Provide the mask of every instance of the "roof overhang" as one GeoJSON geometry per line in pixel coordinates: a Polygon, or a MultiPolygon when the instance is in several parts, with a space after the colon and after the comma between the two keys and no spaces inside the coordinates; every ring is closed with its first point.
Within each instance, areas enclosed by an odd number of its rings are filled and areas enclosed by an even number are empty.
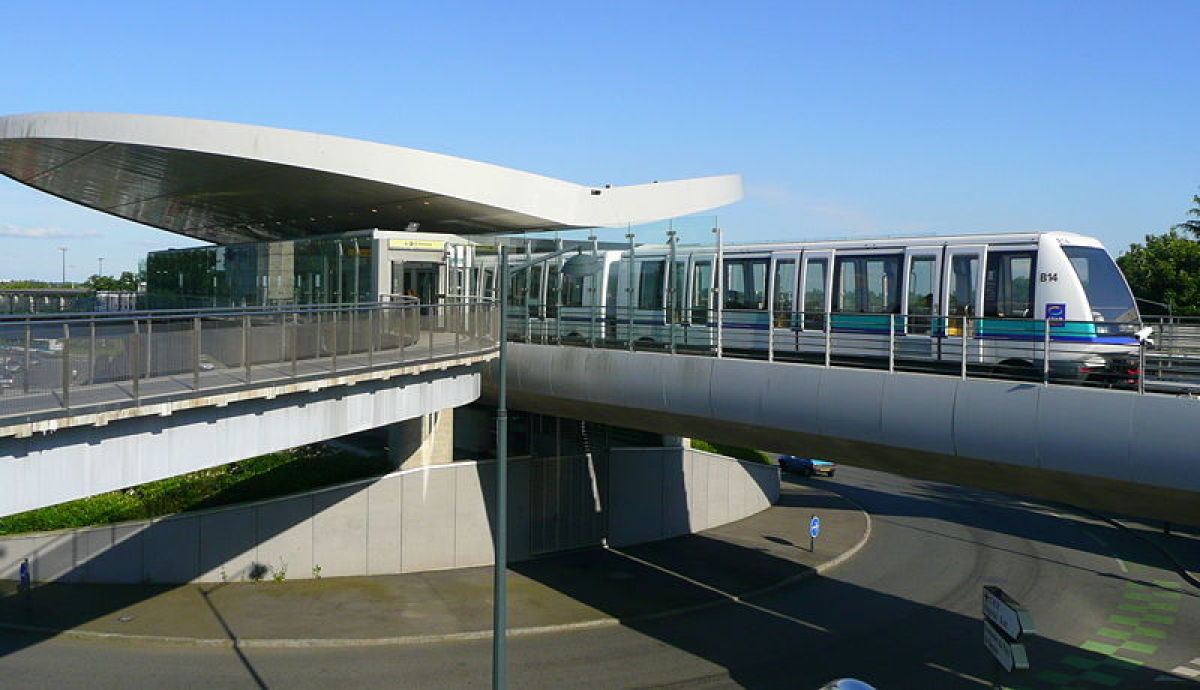
{"type": "Polygon", "coordinates": [[[421,231],[467,234],[623,226],[682,216],[729,204],[742,198],[741,176],[728,175],[619,187],[590,187],[476,161],[354,139],[241,124],[157,116],[85,113],[48,113],[0,117],[0,173],[39,190],[129,220],[206,241],[225,243],[295,238],[369,227],[404,229],[417,222],[421,231]]]}

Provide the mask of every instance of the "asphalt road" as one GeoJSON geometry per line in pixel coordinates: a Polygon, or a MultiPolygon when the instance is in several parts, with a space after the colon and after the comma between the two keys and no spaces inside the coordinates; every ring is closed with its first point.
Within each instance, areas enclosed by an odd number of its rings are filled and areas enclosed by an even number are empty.
{"type": "MultiPolygon", "coordinates": [[[[511,639],[509,681],[512,688],[730,687],[815,688],[833,678],[855,675],[883,689],[989,688],[995,667],[982,646],[981,587],[996,583],[1033,612],[1039,630],[1027,646],[1032,669],[1005,680],[1007,686],[1022,688],[1185,688],[1189,667],[1200,677],[1200,591],[1181,581],[1160,553],[1128,531],[1054,507],[995,494],[843,467],[835,479],[791,480],[820,482],[866,507],[873,517],[872,541],[858,555],[834,571],[755,600],[633,625],[511,639]]],[[[215,687],[246,688],[415,687],[456,688],[490,686],[490,641],[357,649],[232,651],[51,640],[30,645],[28,640],[0,634],[0,687],[41,688],[215,687]]],[[[1196,538],[1179,538],[1172,547],[1184,562],[1200,563],[1196,538]]],[[[766,557],[749,551],[746,559],[766,557]]]]}

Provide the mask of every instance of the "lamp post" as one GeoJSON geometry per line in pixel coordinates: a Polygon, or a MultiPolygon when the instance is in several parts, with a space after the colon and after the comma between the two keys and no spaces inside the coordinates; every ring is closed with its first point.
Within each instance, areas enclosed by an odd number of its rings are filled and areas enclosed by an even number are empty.
{"type": "MultiPolygon", "coordinates": [[[[503,690],[506,686],[507,572],[507,502],[508,498],[507,477],[508,448],[507,375],[507,294],[511,272],[520,272],[573,251],[578,253],[562,266],[561,275],[575,277],[593,272],[600,263],[596,256],[582,254],[582,246],[560,249],[510,269],[506,247],[499,246],[500,281],[497,297],[499,309],[499,330],[497,404],[496,424],[497,436],[496,469],[496,514],[494,542],[495,555],[494,564],[493,654],[492,685],[494,690],[503,690]]],[[[523,310],[524,318],[528,319],[528,306],[523,310]]]]}
{"type": "Polygon", "coordinates": [[[58,247],[58,249],[61,253],[62,262],[61,285],[66,288],[66,259],[67,247],[58,247]]]}
{"type": "Polygon", "coordinates": [[[104,257],[98,257],[98,276],[103,276],[103,267],[104,257]]]}

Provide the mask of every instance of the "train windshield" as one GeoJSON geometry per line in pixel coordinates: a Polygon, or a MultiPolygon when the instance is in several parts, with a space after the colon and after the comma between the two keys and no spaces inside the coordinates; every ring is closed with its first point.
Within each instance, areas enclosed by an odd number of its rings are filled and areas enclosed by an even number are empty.
{"type": "Polygon", "coordinates": [[[1103,248],[1071,246],[1064,246],[1063,250],[1075,271],[1084,289],[1092,310],[1093,319],[1097,321],[1120,322],[1138,321],[1138,315],[1133,297],[1121,273],[1107,252],[1103,248]]]}

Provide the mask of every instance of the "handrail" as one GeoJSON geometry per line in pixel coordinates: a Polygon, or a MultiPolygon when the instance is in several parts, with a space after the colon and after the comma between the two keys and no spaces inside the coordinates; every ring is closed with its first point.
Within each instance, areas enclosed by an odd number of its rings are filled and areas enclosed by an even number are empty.
{"type": "Polygon", "coordinates": [[[181,399],[220,389],[245,389],[303,379],[319,379],[351,372],[494,352],[498,343],[497,302],[484,299],[424,305],[406,295],[392,301],[215,309],[23,315],[19,318],[0,319],[0,427],[99,408],[109,409],[141,405],[151,399],[181,399]]]}

